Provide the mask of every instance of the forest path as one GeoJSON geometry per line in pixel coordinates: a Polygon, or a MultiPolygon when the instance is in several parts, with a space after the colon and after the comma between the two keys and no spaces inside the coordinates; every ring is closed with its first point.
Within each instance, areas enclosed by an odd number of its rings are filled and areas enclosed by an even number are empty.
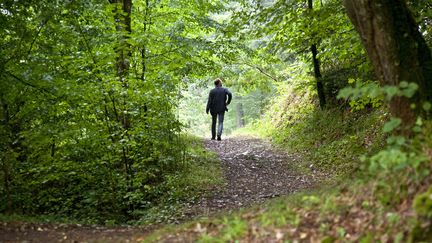
{"type": "Polygon", "coordinates": [[[209,196],[203,198],[189,210],[190,214],[197,215],[207,215],[221,211],[234,209],[262,202],[270,198],[284,195],[312,187],[317,177],[314,171],[309,168],[301,168],[299,158],[282,151],[275,148],[269,143],[261,139],[249,137],[229,137],[221,141],[213,140],[205,140],[205,148],[216,153],[217,153],[221,161],[222,165],[223,174],[225,182],[223,186],[213,189],[209,196]]]}
{"type": "MultiPolygon", "coordinates": [[[[300,166],[300,159],[277,149],[264,140],[250,137],[230,137],[221,141],[209,140],[204,141],[206,149],[217,153],[221,160],[224,179],[224,184],[209,190],[206,196],[200,199],[195,203],[186,207],[185,217],[181,221],[196,217],[206,216],[233,210],[254,204],[263,202],[268,199],[306,189],[314,186],[317,177],[314,171],[300,166]]],[[[22,222],[0,222],[0,242],[141,242],[158,226],[146,227],[119,226],[115,227],[56,224],[50,224],[22,222]]],[[[167,235],[165,241],[176,240],[177,235],[167,235]]]]}

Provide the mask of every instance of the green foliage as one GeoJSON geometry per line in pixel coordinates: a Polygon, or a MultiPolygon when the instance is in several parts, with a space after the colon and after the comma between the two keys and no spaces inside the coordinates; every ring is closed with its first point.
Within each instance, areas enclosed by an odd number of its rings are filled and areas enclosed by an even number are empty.
{"type": "Polygon", "coordinates": [[[30,215],[44,214],[61,215],[90,222],[117,223],[137,219],[137,212],[147,210],[163,198],[170,197],[182,200],[190,196],[186,191],[172,186],[190,184],[189,189],[204,186],[197,178],[208,177],[200,166],[196,174],[189,171],[194,164],[189,160],[190,144],[180,134],[182,127],[177,116],[179,94],[184,85],[182,81],[189,76],[198,77],[221,68],[216,63],[219,59],[212,55],[219,51],[219,43],[208,36],[220,25],[210,19],[207,11],[218,11],[222,4],[184,1],[178,0],[175,5],[170,1],[135,1],[131,18],[132,32],[128,33],[116,18],[127,15],[117,5],[98,1],[73,1],[63,2],[41,1],[32,3],[7,1],[0,4],[0,20],[2,24],[0,68],[0,132],[2,136],[0,155],[0,203],[0,212],[15,213],[30,215]],[[197,176],[184,178],[182,173],[197,176]]]}
{"type": "MultiPolygon", "coordinates": [[[[305,1],[296,0],[294,1],[276,1],[256,2],[244,1],[234,7],[240,10],[234,11],[232,25],[228,30],[231,35],[240,40],[249,37],[263,53],[267,53],[271,56],[262,56],[270,62],[278,59],[290,66],[296,66],[300,63],[308,63],[302,66],[302,71],[313,72],[313,66],[311,60],[311,45],[317,45],[318,51],[319,67],[323,76],[321,80],[325,86],[324,92],[330,104],[337,103],[335,98],[339,90],[347,85],[345,81],[353,73],[363,78],[370,78],[372,71],[371,66],[366,57],[366,53],[362,46],[358,36],[344,11],[342,2],[338,0],[324,1],[312,1],[312,10],[305,1]],[[239,26],[242,28],[239,32],[239,26]]],[[[282,73],[283,79],[288,79],[298,71],[285,70],[289,71],[289,75],[282,73]]],[[[315,88],[316,82],[312,80],[304,85],[315,88]]]]}
{"type": "Polygon", "coordinates": [[[419,194],[414,198],[413,207],[417,215],[417,221],[415,225],[412,230],[410,237],[412,242],[419,241],[426,241],[430,240],[432,236],[432,232],[430,228],[430,225],[432,217],[432,201],[431,197],[432,193],[432,186],[427,191],[419,194]]]}
{"type": "MultiPolygon", "coordinates": [[[[383,131],[384,133],[388,133],[392,132],[401,125],[401,120],[400,118],[396,118],[392,117],[389,121],[385,123],[383,127],[383,131]]],[[[404,141],[405,142],[403,137],[394,137],[394,142],[398,143],[399,145],[403,145],[404,141]]]]}
{"type": "MultiPolygon", "coordinates": [[[[418,138],[411,140],[404,136],[395,134],[401,123],[401,119],[397,118],[392,118],[383,125],[383,133],[392,133],[395,135],[390,135],[386,140],[388,146],[369,158],[369,170],[374,174],[378,174],[382,173],[385,174],[403,170],[410,167],[415,173],[413,176],[414,179],[418,180],[428,176],[430,172],[428,168],[424,168],[424,163],[429,161],[429,158],[423,153],[415,142],[418,138]]],[[[423,123],[421,118],[419,118],[412,129],[420,135],[418,136],[423,136],[422,130],[423,123]]],[[[364,162],[367,158],[363,158],[364,162]]]]}
{"type": "Polygon", "coordinates": [[[418,216],[430,218],[432,217],[432,197],[431,199],[432,191],[432,187],[430,187],[427,191],[416,196],[413,203],[413,207],[416,212],[418,216]]]}
{"type": "MultiPolygon", "coordinates": [[[[397,170],[401,170],[409,166],[415,169],[418,169],[422,162],[428,161],[426,157],[422,155],[419,155],[413,152],[406,152],[403,150],[396,148],[389,148],[379,152],[371,157],[370,170],[373,172],[377,172],[382,170],[389,171],[397,170]]],[[[422,176],[428,175],[429,171],[422,171],[422,176]]]]}
{"type": "Polygon", "coordinates": [[[431,32],[432,26],[430,22],[432,19],[432,7],[431,3],[422,1],[417,1],[409,0],[411,1],[407,1],[408,5],[411,9],[416,21],[420,27],[419,27],[422,31],[422,33],[425,39],[430,46],[432,45],[432,36],[431,32]]]}
{"type": "MultiPolygon", "coordinates": [[[[423,127],[428,126],[429,122],[424,123],[423,119],[419,117],[411,129],[415,133],[410,133],[411,135],[416,134],[414,138],[406,137],[402,134],[407,134],[406,130],[399,129],[402,123],[402,119],[391,117],[383,126],[383,133],[390,134],[387,138],[387,146],[368,158],[363,155],[362,162],[369,161],[369,171],[375,179],[375,197],[383,206],[399,205],[410,196],[410,191],[427,178],[430,174],[429,164],[430,158],[424,151],[429,149],[428,142],[425,144],[420,143],[419,141],[430,141],[430,133],[423,127]],[[396,180],[392,178],[399,178],[396,180]]],[[[387,101],[397,97],[404,97],[411,98],[417,91],[418,87],[416,84],[403,81],[397,86],[391,86],[379,87],[375,85],[370,85],[366,86],[357,84],[355,88],[347,88],[341,91],[339,96],[345,98],[350,98],[354,100],[365,95],[371,95],[367,98],[381,97],[385,97],[387,101]]],[[[410,241],[418,241],[429,240],[432,234],[429,227],[424,225],[430,225],[430,193],[430,188],[427,192],[417,195],[413,201],[413,206],[417,214],[417,218],[411,230],[410,241]]],[[[399,214],[394,213],[386,214],[389,227],[397,227],[401,222],[399,214]]],[[[399,233],[394,241],[403,241],[404,235],[399,233]]],[[[429,105],[427,103],[422,105],[425,111],[429,110],[429,105]]],[[[366,236],[365,241],[371,241],[366,236]]]]}
{"type": "Polygon", "coordinates": [[[383,99],[390,100],[396,96],[402,96],[410,98],[414,95],[418,88],[418,85],[415,83],[409,83],[405,81],[400,82],[398,86],[391,86],[387,85],[381,88],[376,82],[368,81],[364,82],[364,83],[360,80],[354,81],[350,79],[349,83],[355,83],[355,87],[347,87],[341,90],[338,95],[338,98],[342,98],[349,99],[357,104],[358,102],[363,103],[379,104],[383,99]]]}
{"type": "Polygon", "coordinates": [[[247,222],[246,222],[239,218],[236,217],[232,219],[230,218],[224,218],[224,227],[222,230],[222,240],[225,241],[231,241],[242,236],[246,231],[247,229],[247,222]]]}
{"type": "Polygon", "coordinates": [[[359,79],[355,80],[350,78],[348,81],[349,84],[356,84],[354,89],[356,92],[353,91],[350,95],[348,90],[352,90],[353,89],[346,88],[342,89],[339,93],[338,98],[342,98],[351,97],[349,104],[353,111],[357,111],[365,109],[366,107],[379,108],[382,104],[383,98],[379,95],[376,94],[377,90],[377,84],[370,81],[363,82],[359,79]]]}

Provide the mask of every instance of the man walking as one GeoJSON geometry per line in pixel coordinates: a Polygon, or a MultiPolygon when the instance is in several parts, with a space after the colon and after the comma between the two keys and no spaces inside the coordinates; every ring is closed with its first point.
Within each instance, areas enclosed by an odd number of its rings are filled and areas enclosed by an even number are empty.
{"type": "Polygon", "coordinates": [[[221,140],[221,135],[222,135],[224,115],[225,111],[228,111],[227,106],[231,103],[232,96],[231,92],[227,89],[222,87],[222,80],[218,78],[214,83],[216,87],[210,91],[207,104],[206,111],[207,115],[210,111],[212,118],[212,125],[211,129],[212,135],[212,140],[214,140],[216,136],[216,120],[218,120],[217,140],[221,140]]]}

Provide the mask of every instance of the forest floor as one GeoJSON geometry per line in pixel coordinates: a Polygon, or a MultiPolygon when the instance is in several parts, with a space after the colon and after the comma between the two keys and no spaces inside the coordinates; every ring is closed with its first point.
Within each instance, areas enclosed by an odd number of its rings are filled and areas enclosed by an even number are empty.
{"type": "MultiPolygon", "coordinates": [[[[269,199],[313,187],[321,176],[314,170],[313,163],[306,167],[301,166],[300,159],[275,148],[268,143],[260,139],[248,137],[231,137],[221,141],[207,140],[205,144],[207,150],[213,151],[219,155],[225,180],[223,186],[215,187],[196,203],[186,206],[185,215],[189,219],[225,213],[255,204],[261,203],[269,199]]],[[[19,222],[0,222],[0,242],[138,242],[144,240],[146,236],[157,227],[145,227],[119,226],[115,227],[54,224],[19,222]]],[[[182,236],[169,234],[164,237],[164,241],[181,241],[182,236]]],[[[183,239],[187,241],[187,237],[183,239]]]]}

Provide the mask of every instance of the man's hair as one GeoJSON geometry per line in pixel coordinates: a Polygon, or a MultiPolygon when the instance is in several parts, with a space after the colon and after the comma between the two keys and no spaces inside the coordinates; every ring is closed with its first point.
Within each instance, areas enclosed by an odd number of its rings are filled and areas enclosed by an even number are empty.
{"type": "Polygon", "coordinates": [[[218,77],[214,82],[214,83],[216,86],[220,85],[221,81],[218,77]]]}

